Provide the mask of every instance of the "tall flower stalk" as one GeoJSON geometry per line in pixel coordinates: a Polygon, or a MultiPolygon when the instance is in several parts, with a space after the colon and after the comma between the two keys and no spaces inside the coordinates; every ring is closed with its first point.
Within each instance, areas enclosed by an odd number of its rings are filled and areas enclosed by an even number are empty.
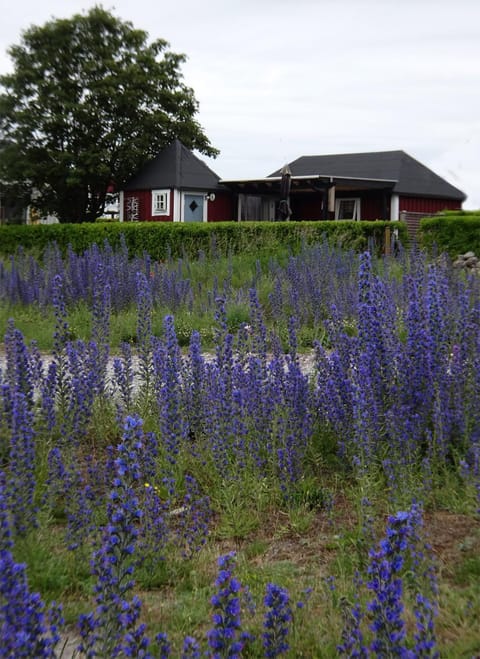
{"type": "Polygon", "coordinates": [[[286,653],[289,649],[288,637],[293,617],[288,591],[281,587],[275,584],[269,583],[266,588],[266,593],[264,599],[264,604],[266,608],[266,612],[264,618],[264,631],[263,635],[264,657],[273,658],[286,653]]]}
{"type": "Polygon", "coordinates": [[[136,563],[135,551],[139,532],[138,528],[142,515],[137,496],[137,492],[141,479],[140,459],[143,448],[140,432],[142,420],[132,417],[127,417],[125,422],[123,440],[118,449],[118,456],[114,462],[114,476],[107,509],[108,521],[104,529],[100,548],[94,552],[92,560],[92,572],[97,578],[95,589],[97,607],[95,612],[80,618],[80,629],[82,640],[79,650],[89,657],[114,657],[122,655],[140,657],[148,657],[149,640],[145,635],[145,625],[137,625],[140,613],[141,603],[137,596],[128,596],[134,585],[132,577],[136,563]]]}
{"type": "Polygon", "coordinates": [[[207,633],[208,645],[212,651],[211,655],[212,659],[232,659],[240,657],[249,635],[241,631],[241,625],[240,596],[242,588],[241,584],[233,574],[236,563],[236,554],[231,552],[218,558],[219,571],[215,584],[218,590],[216,594],[210,599],[214,612],[212,616],[213,628],[207,633]]]}
{"type": "Polygon", "coordinates": [[[8,496],[10,500],[10,506],[12,513],[12,523],[16,534],[25,535],[29,530],[37,525],[36,508],[34,504],[35,484],[35,470],[36,466],[35,457],[35,434],[33,426],[33,414],[29,408],[25,395],[19,391],[13,393],[11,430],[8,477],[8,496]]]}
{"type": "Polygon", "coordinates": [[[375,633],[370,649],[378,657],[394,656],[405,657],[412,656],[435,657],[435,639],[433,631],[433,617],[434,607],[425,594],[417,593],[415,612],[417,623],[416,644],[420,654],[411,655],[406,642],[406,628],[403,614],[404,608],[403,600],[405,585],[402,575],[407,559],[412,562],[414,577],[419,578],[424,575],[415,574],[419,564],[418,537],[417,530],[421,523],[421,516],[417,505],[413,504],[410,510],[399,512],[388,518],[386,537],[381,541],[378,550],[371,549],[367,588],[374,594],[367,607],[373,618],[370,628],[375,633]]]}

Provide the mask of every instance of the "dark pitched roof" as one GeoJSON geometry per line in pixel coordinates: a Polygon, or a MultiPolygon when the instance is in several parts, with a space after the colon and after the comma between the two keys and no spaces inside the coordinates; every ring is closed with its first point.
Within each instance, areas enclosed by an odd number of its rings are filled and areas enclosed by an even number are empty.
{"type": "MultiPolygon", "coordinates": [[[[345,177],[373,179],[386,179],[396,181],[392,191],[401,194],[465,200],[466,196],[462,191],[452,185],[402,150],[375,152],[312,156],[303,156],[288,164],[293,176],[319,175],[345,177]]],[[[279,176],[282,170],[278,170],[269,176],[279,176]]]]}
{"type": "Polygon", "coordinates": [[[159,189],[168,188],[209,190],[219,188],[218,182],[219,178],[207,165],[176,139],[157,156],[146,164],[141,170],[128,181],[124,187],[125,190],[144,189],[159,189]]]}

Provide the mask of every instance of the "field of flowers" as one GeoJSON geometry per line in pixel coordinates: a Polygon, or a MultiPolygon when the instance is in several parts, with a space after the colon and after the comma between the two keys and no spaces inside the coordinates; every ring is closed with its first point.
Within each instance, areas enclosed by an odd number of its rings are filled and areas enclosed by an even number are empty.
{"type": "Polygon", "coordinates": [[[415,250],[384,259],[342,251],[326,244],[304,247],[298,254],[265,260],[204,257],[159,263],[104,246],[63,257],[53,245],[41,261],[21,251],[0,265],[0,319],[7,318],[0,368],[0,657],[71,657],[118,657],[475,657],[480,651],[480,278],[454,269],[446,256],[433,260],[415,250]],[[31,342],[19,328],[18,318],[35,318],[31,334],[52,326],[51,338],[31,342]]]}

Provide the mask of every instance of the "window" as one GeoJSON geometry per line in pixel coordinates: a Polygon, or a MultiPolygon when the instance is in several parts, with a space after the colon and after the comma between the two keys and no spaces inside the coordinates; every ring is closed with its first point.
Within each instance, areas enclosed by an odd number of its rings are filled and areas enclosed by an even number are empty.
{"type": "Polygon", "coordinates": [[[360,220],[360,198],[337,198],[335,204],[335,220],[360,220]]]}
{"type": "Polygon", "coordinates": [[[168,190],[152,190],[152,215],[155,216],[165,215],[169,215],[169,199],[170,195],[168,190]]]}

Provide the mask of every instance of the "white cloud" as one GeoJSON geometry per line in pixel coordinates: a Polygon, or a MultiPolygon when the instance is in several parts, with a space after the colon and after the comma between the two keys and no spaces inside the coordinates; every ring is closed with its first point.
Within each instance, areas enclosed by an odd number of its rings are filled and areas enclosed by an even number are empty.
{"type": "MultiPolygon", "coordinates": [[[[480,112],[480,2],[476,0],[358,0],[211,0],[206,4],[191,0],[162,3],[151,0],[117,0],[113,13],[149,32],[151,38],[166,38],[175,52],[185,52],[189,58],[184,67],[185,81],[193,87],[200,103],[199,120],[215,146],[222,150],[220,158],[209,164],[224,178],[262,176],[304,154],[403,149],[465,191],[469,197],[466,206],[480,208],[480,133],[478,119],[480,112]]],[[[20,40],[20,32],[31,24],[42,24],[53,16],[69,16],[96,4],[73,0],[46,0],[42,3],[20,0],[3,13],[0,28],[0,73],[9,68],[5,47],[20,40]]]]}

